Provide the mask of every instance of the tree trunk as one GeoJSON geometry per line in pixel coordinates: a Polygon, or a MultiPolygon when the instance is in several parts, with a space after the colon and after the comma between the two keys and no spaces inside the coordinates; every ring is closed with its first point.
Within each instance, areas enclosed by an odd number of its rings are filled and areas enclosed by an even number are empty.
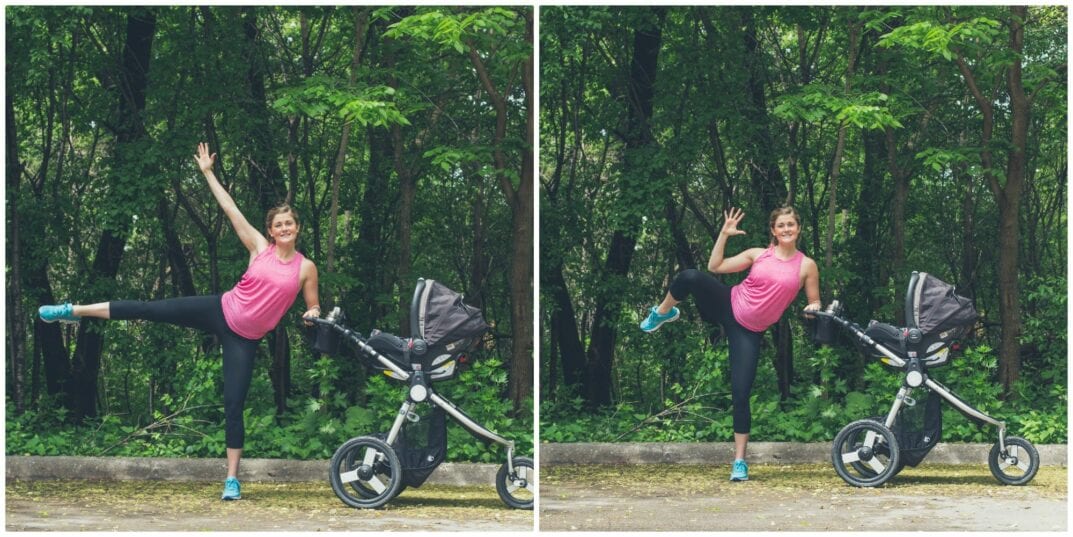
{"type": "MultiPolygon", "coordinates": [[[[9,92],[6,97],[6,179],[7,193],[5,201],[8,218],[7,252],[6,257],[9,269],[7,277],[7,350],[10,362],[8,377],[8,395],[14,403],[16,413],[21,415],[25,409],[25,386],[26,316],[23,310],[20,249],[19,214],[18,207],[23,166],[19,158],[19,152],[12,94],[9,92]]],[[[10,77],[10,62],[6,68],[10,77]]]]}
{"type": "MultiPolygon", "coordinates": [[[[833,261],[833,237],[835,225],[835,217],[837,205],[837,189],[841,163],[844,151],[847,126],[844,121],[840,124],[830,177],[828,208],[828,217],[825,242],[825,269],[830,271],[833,261]]],[[[858,44],[860,33],[860,23],[855,20],[850,23],[849,30],[849,53],[845,76],[844,87],[845,94],[849,94],[851,89],[854,70],[859,48],[858,44]]]]}
{"type": "Polygon", "coordinates": [[[542,275],[547,274],[545,284],[553,296],[552,303],[547,306],[551,309],[551,330],[556,333],[564,385],[577,386],[584,381],[585,369],[585,350],[579,335],[576,313],[571,300],[568,287],[564,277],[562,263],[558,262],[541,271],[542,275]]]}
{"type": "MultiPolygon", "coordinates": [[[[331,182],[332,195],[329,219],[326,272],[330,273],[334,271],[335,251],[339,205],[339,192],[341,179],[346,158],[352,122],[348,120],[344,122],[331,182]]],[[[361,63],[361,57],[371,8],[359,8],[355,6],[351,8],[354,14],[355,24],[353,50],[348,83],[348,88],[352,88],[357,80],[357,73],[361,63]]],[[[327,302],[331,304],[331,297],[325,297],[327,302]]]]}
{"type": "Polygon", "coordinates": [[[1023,86],[1022,72],[1024,29],[1023,25],[1027,20],[1027,8],[1023,6],[1011,6],[1010,47],[1014,53],[1007,75],[1011,112],[1011,140],[1007,163],[1005,187],[999,187],[994,180],[993,185],[1000,210],[999,253],[999,272],[1000,314],[1002,325],[1002,339],[1000,351],[999,377],[1007,396],[1014,395],[1013,386],[1019,378],[1021,366],[1020,353],[1020,338],[1022,331],[1018,276],[1019,216],[1026,166],[1026,150],[1030,108],[1023,86]]]}
{"type": "MultiPolygon", "coordinates": [[[[637,176],[648,175],[651,166],[644,156],[655,144],[651,131],[655,78],[662,41],[662,23],[665,16],[665,8],[651,8],[655,19],[651,24],[640,25],[634,30],[633,49],[628,85],[627,112],[627,127],[624,156],[624,169],[637,176]]],[[[606,405],[612,402],[612,370],[617,332],[616,327],[620,298],[603,292],[596,301],[587,360],[584,396],[590,405],[606,405]]],[[[636,241],[634,225],[628,224],[614,231],[602,275],[603,281],[621,281],[628,274],[636,241]]]]}
{"type": "MultiPolygon", "coordinates": [[[[132,146],[147,137],[142,117],[144,112],[152,45],[155,30],[156,16],[152,9],[135,9],[127,17],[126,42],[123,50],[120,81],[119,116],[116,139],[115,169],[144,176],[143,165],[135,161],[132,146]]],[[[79,326],[72,375],[68,393],[72,420],[97,416],[96,398],[100,358],[103,347],[103,334],[97,322],[83,321],[79,326]]],[[[89,288],[106,287],[105,282],[114,281],[122,258],[129,222],[121,221],[113,223],[117,229],[106,229],[102,232],[88,278],[89,288]]]]}

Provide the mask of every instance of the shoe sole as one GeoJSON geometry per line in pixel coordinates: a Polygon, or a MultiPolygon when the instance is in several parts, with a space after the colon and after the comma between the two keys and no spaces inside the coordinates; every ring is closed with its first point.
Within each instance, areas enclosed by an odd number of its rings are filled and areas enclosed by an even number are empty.
{"type": "Polygon", "coordinates": [[[39,317],[43,322],[51,324],[58,322],[62,324],[78,324],[80,320],[61,319],[57,319],[49,320],[39,317]]]}
{"type": "Polygon", "coordinates": [[[680,314],[680,310],[675,313],[676,314],[672,317],[664,320],[651,329],[647,329],[641,328],[643,332],[650,333],[655,332],[662,326],[667,323],[675,321],[679,318],[680,314]]]}

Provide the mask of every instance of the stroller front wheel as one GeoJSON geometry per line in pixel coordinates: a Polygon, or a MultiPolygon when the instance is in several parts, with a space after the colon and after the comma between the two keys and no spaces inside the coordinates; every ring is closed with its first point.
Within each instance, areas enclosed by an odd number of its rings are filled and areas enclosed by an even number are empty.
{"type": "Polygon", "coordinates": [[[838,475],[849,484],[858,487],[874,487],[882,485],[896,474],[900,468],[900,454],[895,436],[885,425],[871,419],[863,419],[851,423],[842,429],[835,438],[832,448],[832,462],[838,475]]]}
{"type": "Polygon", "coordinates": [[[1005,485],[1024,485],[1033,479],[1039,468],[1039,454],[1035,447],[1024,438],[1010,436],[1005,438],[1006,450],[1003,454],[998,443],[993,444],[989,457],[989,467],[995,478],[1005,485]]]}
{"type": "Polygon", "coordinates": [[[380,439],[370,436],[363,436],[349,440],[337,449],[330,462],[329,478],[333,491],[347,505],[359,508],[379,508],[395,497],[401,489],[402,481],[402,469],[398,456],[390,446],[380,439]]]}
{"type": "Polygon", "coordinates": [[[537,486],[537,476],[533,459],[526,457],[514,457],[512,461],[514,473],[510,472],[506,463],[501,466],[496,477],[496,486],[497,492],[504,503],[513,508],[520,509],[532,510],[537,486]]]}

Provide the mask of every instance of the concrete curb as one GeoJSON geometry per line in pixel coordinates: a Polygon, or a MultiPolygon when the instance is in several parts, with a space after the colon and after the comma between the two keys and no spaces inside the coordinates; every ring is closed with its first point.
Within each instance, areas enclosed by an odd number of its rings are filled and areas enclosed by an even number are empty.
{"type": "MultiPolygon", "coordinates": [[[[110,480],[218,481],[222,481],[226,471],[226,459],[98,457],[37,456],[6,456],[6,480],[67,480],[71,479],[110,480]]],[[[303,461],[275,459],[242,459],[239,478],[251,482],[327,482],[328,460],[303,461]]],[[[496,474],[499,468],[498,464],[442,463],[426,483],[466,486],[483,485],[494,486],[496,474]]]]}
{"type": "MultiPolygon", "coordinates": [[[[540,466],[577,464],[723,464],[733,459],[734,445],[729,442],[713,442],[709,443],[546,443],[540,445],[540,466]]],[[[755,442],[750,442],[748,448],[749,463],[778,464],[830,463],[831,443],[755,442]]],[[[943,464],[985,464],[993,444],[939,443],[927,456],[924,463],[943,464]]],[[[1036,445],[1042,466],[1067,466],[1067,445],[1036,445]]]]}

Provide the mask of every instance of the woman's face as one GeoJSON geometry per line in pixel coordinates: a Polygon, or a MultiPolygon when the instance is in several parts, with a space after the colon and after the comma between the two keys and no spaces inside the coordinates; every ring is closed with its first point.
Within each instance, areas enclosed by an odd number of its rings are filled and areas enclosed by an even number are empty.
{"type": "Polygon", "coordinates": [[[299,230],[299,226],[290,212],[276,214],[273,218],[269,233],[276,244],[289,244],[293,245],[297,239],[299,230]]]}
{"type": "Polygon", "coordinates": [[[797,238],[799,234],[799,227],[797,222],[793,215],[779,215],[771,229],[772,234],[775,238],[776,244],[788,246],[796,246],[797,238]]]}

